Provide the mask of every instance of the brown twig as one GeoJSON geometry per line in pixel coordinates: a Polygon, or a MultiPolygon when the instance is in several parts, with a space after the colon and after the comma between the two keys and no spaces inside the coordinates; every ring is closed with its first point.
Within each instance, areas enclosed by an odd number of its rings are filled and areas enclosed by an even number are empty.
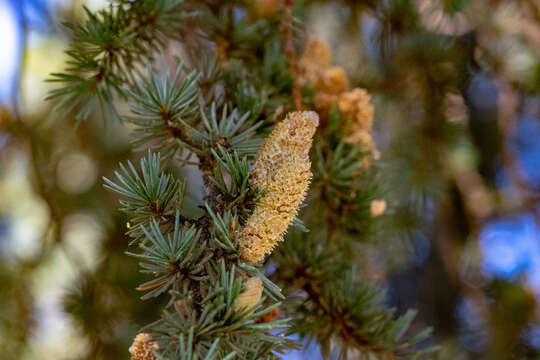
{"type": "Polygon", "coordinates": [[[292,95],[296,110],[302,110],[302,100],[300,86],[297,79],[297,75],[299,71],[295,53],[294,49],[293,38],[292,21],[293,17],[292,12],[293,10],[294,0],[285,0],[285,15],[282,22],[281,27],[282,31],[286,31],[285,46],[285,54],[288,60],[290,68],[293,85],[292,95]]]}

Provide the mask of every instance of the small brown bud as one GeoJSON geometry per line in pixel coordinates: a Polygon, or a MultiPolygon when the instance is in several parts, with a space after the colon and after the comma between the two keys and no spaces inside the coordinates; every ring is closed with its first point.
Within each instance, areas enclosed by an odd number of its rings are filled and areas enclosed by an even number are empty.
{"type": "Polygon", "coordinates": [[[279,316],[280,312],[280,311],[279,307],[263,315],[256,319],[256,323],[266,323],[270,322],[274,320],[279,316]]]}
{"type": "Polygon", "coordinates": [[[321,73],[331,66],[332,55],[330,47],[324,42],[314,38],[310,38],[307,42],[298,63],[301,70],[300,76],[298,80],[301,85],[315,86],[316,85],[321,73]]]}
{"type": "Polygon", "coordinates": [[[238,312],[244,308],[251,309],[258,303],[262,296],[263,288],[262,280],[258,277],[253,277],[248,279],[245,283],[245,287],[236,300],[235,304],[235,308],[238,312]]]}

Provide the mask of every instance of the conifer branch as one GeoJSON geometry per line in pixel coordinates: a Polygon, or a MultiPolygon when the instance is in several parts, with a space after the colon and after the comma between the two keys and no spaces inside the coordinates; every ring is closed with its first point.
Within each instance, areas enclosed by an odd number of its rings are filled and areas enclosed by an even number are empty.
{"type": "MultiPolygon", "coordinates": [[[[173,156],[180,148],[184,148],[193,153],[201,154],[188,135],[184,124],[195,123],[199,118],[199,103],[200,91],[197,83],[199,76],[195,71],[185,74],[179,87],[177,87],[184,70],[183,66],[179,65],[173,77],[167,72],[162,76],[157,76],[148,68],[149,79],[142,82],[137,82],[137,91],[133,91],[128,88],[126,92],[130,100],[132,116],[125,117],[126,120],[137,126],[134,132],[134,145],[139,148],[145,146],[161,151],[166,156],[173,156]]],[[[188,161],[189,157],[183,160],[188,161]]]]}
{"type": "Polygon", "coordinates": [[[94,14],[85,7],[87,19],[83,25],[71,24],[63,24],[72,31],[73,39],[70,49],[66,53],[70,59],[65,73],[54,73],[50,81],[64,83],[63,87],[53,90],[47,99],[60,98],[55,108],[67,111],[77,110],[76,120],[80,121],[86,119],[90,114],[95,103],[99,104],[106,114],[118,117],[113,102],[116,95],[124,96],[122,87],[128,84],[134,84],[138,75],[137,67],[151,62],[154,56],[153,52],[164,46],[167,40],[178,37],[179,27],[183,19],[191,15],[182,10],[180,5],[184,0],[141,0],[137,1],[117,0],[108,7],[94,14]]]}
{"type": "Polygon", "coordinates": [[[147,292],[141,297],[152,302],[155,297],[169,298],[160,319],[142,328],[130,349],[132,360],[179,359],[273,359],[298,345],[287,336],[295,332],[306,339],[315,338],[327,357],[336,354],[345,359],[350,355],[407,359],[420,355],[414,346],[430,334],[428,330],[413,337],[405,336],[415,315],[412,311],[394,320],[394,311],[383,306],[385,291],[356,277],[355,251],[359,249],[353,237],[368,229],[371,222],[370,205],[377,187],[362,178],[371,158],[378,157],[371,135],[373,110],[368,93],[361,89],[349,90],[349,81],[343,68],[332,67],[330,49],[320,44],[307,47],[297,62],[293,40],[293,1],[250,4],[233,1],[182,4],[182,0],[121,0],[95,15],[88,11],[86,24],[71,26],[75,39],[69,54],[72,66],[54,78],[67,84],[50,95],[60,98],[59,106],[68,110],[78,108],[77,120],[88,118],[95,100],[114,113],[114,98],[120,96],[128,101],[131,114],[122,118],[133,125],[134,146],[148,150],[138,169],[129,161],[115,172],[115,182],[104,177],[105,187],[121,196],[121,210],[129,216],[127,233],[137,247],[126,254],[139,260],[140,269],[149,279],[136,289],[147,292]],[[188,50],[188,65],[178,65],[174,73],[158,73],[150,67],[156,51],[175,38],[188,15],[183,6],[198,10],[192,22],[194,39],[202,48],[188,50]],[[195,213],[183,208],[186,182],[162,170],[161,157],[172,166],[196,165],[201,172],[205,192],[195,213]],[[293,232],[270,263],[279,265],[269,275],[264,263],[292,224],[305,232],[293,232]],[[301,111],[289,113],[282,122],[278,118],[291,107],[303,107],[302,91],[307,89],[306,104],[314,103],[320,113],[301,111]],[[304,219],[296,219],[313,176],[313,189],[304,219]],[[275,281],[285,289],[285,294],[302,294],[300,304],[280,303],[285,298],[275,281]],[[316,143],[311,167],[310,152],[314,139],[316,143]],[[318,208],[328,213],[322,222],[318,208]],[[146,63],[147,75],[137,70],[146,63]],[[315,136],[320,117],[323,125],[315,136]]]}
{"type": "Polygon", "coordinates": [[[145,237],[141,226],[149,226],[151,221],[155,220],[162,224],[174,220],[174,215],[181,208],[185,192],[185,184],[171,175],[164,173],[161,168],[160,155],[148,152],[147,157],[140,160],[140,174],[129,160],[126,165],[120,163],[120,171],[114,171],[118,182],[116,183],[104,177],[104,187],[109,190],[115,192],[124,197],[120,202],[122,211],[130,215],[127,233],[136,243],[145,237]]]}
{"type": "Polygon", "coordinates": [[[161,232],[159,224],[153,219],[148,230],[142,225],[140,225],[147,241],[138,245],[142,253],[126,253],[141,260],[142,272],[153,274],[156,278],[141,285],[136,289],[141,291],[152,290],[141,298],[144,299],[155,297],[166,291],[175,284],[184,282],[184,278],[196,281],[201,281],[205,279],[203,268],[212,255],[203,256],[206,245],[199,241],[200,231],[196,230],[194,226],[186,229],[181,227],[179,213],[176,213],[173,234],[168,233],[165,237],[161,232]]]}

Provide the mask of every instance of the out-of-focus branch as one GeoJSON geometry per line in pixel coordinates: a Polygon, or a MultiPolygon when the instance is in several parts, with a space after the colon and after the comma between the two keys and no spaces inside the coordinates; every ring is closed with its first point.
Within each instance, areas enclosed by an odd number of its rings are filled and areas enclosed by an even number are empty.
{"type": "Polygon", "coordinates": [[[40,237],[41,240],[39,254],[27,262],[24,267],[32,269],[39,265],[41,261],[48,252],[51,245],[61,240],[61,216],[47,186],[43,176],[35,150],[35,139],[36,137],[35,130],[29,126],[18,116],[10,117],[4,112],[3,118],[0,122],[0,129],[5,132],[13,136],[16,140],[16,145],[27,155],[32,176],[32,181],[36,192],[47,204],[49,211],[49,221],[40,237]]]}

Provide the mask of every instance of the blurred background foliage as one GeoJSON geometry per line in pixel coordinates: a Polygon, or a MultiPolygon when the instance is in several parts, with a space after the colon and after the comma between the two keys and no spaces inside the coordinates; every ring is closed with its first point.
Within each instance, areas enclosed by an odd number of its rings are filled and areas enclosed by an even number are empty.
{"type": "MultiPolygon", "coordinates": [[[[388,303],[402,312],[411,307],[419,309],[419,323],[434,326],[434,339],[441,347],[438,359],[540,359],[540,140],[540,2],[536,0],[339,0],[333,1],[297,1],[295,11],[305,31],[331,44],[334,64],[345,67],[353,85],[368,89],[375,105],[375,140],[383,156],[375,163],[380,173],[376,183],[388,204],[387,212],[376,221],[370,231],[376,241],[367,241],[363,255],[372,276],[388,289],[388,303]]],[[[62,71],[69,33],[58,23],[83,19],[82,4],[94,10],[106,5],[105,0],[0,0],[0,104],[0,354],[2,359],[127,359],[127,348],[140,326],[156,318],[158,305],[141,301],[135,287],[143,281],[135,261],[124,255],[128,241],[122,230],[127,219],[116,210],[116,200],[102,186],[101,176],[110,176],[119,161],[144,155],[130,150],[130,126],[114,121],[104,123],[97,117],[76,125],[75,115],[59,115],[43,98],[55,85],[44,81],[51,72],[62,71]]],[[[178,49],[169,46],[156,66],[165,70],[178,49]]],[[[289,353],[288,359],[316,359],[318,350],[289,353]]],[[[187,197],[201,198],[201,186],[193,179],[187,197]]]]}

